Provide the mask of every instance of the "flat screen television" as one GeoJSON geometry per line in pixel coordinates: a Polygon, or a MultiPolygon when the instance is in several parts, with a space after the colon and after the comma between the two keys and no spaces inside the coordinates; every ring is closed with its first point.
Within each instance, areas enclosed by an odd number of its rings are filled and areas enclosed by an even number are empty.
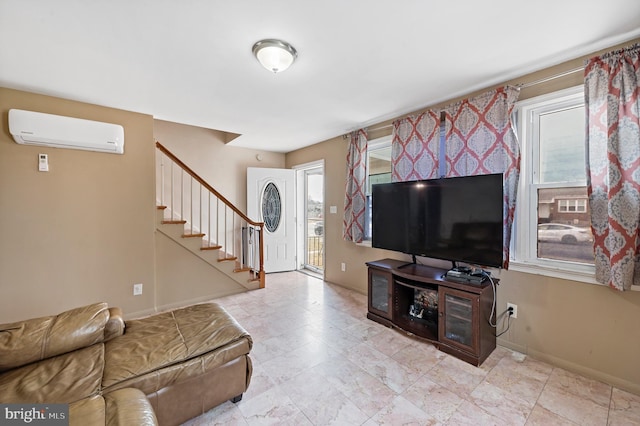
{"type": "Polygon", "coordinates": [[[502,268],[503,222],[503,174],[488,174],[482,175],[380,184],[372,185],[372,209],[371,226],[373,247],[401,252],[415,256],[420,256],[452,261],[455,267],[456,262],[463,262],[473,265],[502,268]]]}

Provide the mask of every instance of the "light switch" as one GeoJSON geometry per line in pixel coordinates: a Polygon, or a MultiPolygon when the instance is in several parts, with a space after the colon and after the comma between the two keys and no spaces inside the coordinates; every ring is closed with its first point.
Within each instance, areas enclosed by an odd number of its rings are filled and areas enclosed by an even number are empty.
{"type": "Polygon", "coordinates": [[[330,214],[336,214],[337,212],[337,206],[330,206],[330,214]]]}
{"type": "Polygon", "coordinates": [[[49,171],[48,160],[48,155],[46,154],[39,154],[38,157],[38,170],[42,172],[47,172],[49,171]]]}

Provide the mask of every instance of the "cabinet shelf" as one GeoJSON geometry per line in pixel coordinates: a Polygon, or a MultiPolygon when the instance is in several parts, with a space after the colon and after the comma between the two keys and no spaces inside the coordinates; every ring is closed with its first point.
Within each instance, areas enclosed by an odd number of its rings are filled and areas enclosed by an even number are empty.
{"type": "Polygon", "coordinates": [[[495,332],[488,322],[493,306],[493,292],[490,283],[474,284],[449,281],[445,280],[445,270],[416,264],[410,264],[392,259],[367,262],[369,281],[368,307],[369,306],[368,318],[388,326],[396,328],[433,343],[441,350],[472,364],[478,366],[489,356],[496,346],[495,332]],[[421,312],[428,318],[421,318],[408,313],[421,312]]]}
{"type": "Polygon", "coordinates": [[[470,323],[473,321],[472,318],[460,316],[459,315],[451,314],[449,312],[448,317],[454,319],[468,323],[470,323]]]}
{"type": "Polygon", "coordinates": [[[462,307],[467,308],[469,307],[468,303],[456,301],[454,300],[450,300],[447,302],[456,305],[458,305],[462,307]]]}

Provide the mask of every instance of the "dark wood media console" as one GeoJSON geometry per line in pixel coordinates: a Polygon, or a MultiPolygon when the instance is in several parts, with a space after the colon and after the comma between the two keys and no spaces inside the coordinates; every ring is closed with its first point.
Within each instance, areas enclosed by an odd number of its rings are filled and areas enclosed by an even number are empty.
{"type": "MultiPolygon", "coordinates": [[[[481,284],[471,284],[449,281],[445,277],[446,270],[392,259],[386,259],[366,263],[368,267],[368,318],[384,325],[395,328],[429,341],[443,351],[472,364],[478,366],[489,356],[496,346],[495,329],[489,324],[493,303],[493,289],[489,279],[481,284]]],[[[498,285],[498,280],[493,278],[494,283],[498,285]]]]}

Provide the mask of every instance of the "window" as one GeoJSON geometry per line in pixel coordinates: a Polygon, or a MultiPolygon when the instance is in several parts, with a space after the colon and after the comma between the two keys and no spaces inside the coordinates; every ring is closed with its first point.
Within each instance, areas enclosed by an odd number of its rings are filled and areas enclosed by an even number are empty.
{"type": "Polygon", "coordinates": [[[372,211],[371,194],[372,185],[380,183],[391,183],[391,136],[381,138],[372,140],[368,142],[367,159],[367,173],[366,194],[365,227],[365,241],[371,241],[371,215],[372,211]]]}
{"type": "Polygon", "coordinates": [[[513,269],[535,268],[538,273],[545,270],[551,275],[593,282],[594,259],[586,183],[585,150],[585,112],[583,87],[577,87],[519,102],[516,106],[517,124],[521,149],[521,172],[516,215],[513,231],[511,258],[513,269]]]}
{"type": "Polygon", "coordinates": [[[584,197],[579,199],[573,199],[569,200],[565,199],[558,199],[558,206],[559,212],[564,213],[570,213],[574,212],[585,213],[587,212],[587,201],[584,197]]]}

